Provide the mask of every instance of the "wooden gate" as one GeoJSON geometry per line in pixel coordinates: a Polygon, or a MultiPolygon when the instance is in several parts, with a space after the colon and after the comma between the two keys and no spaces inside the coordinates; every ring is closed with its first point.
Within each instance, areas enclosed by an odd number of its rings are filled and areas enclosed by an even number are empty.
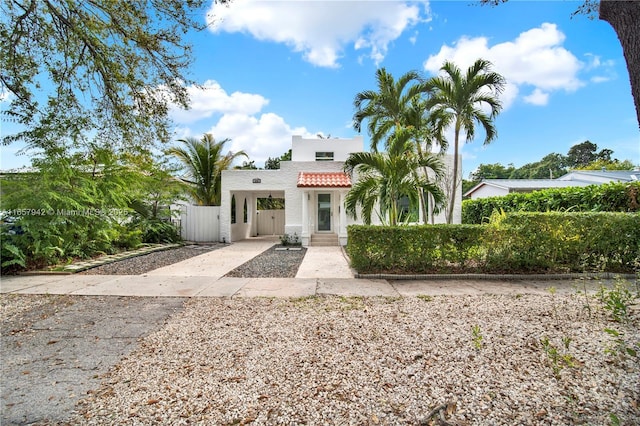
{"type": "Polygon", "coordinates": [[[284,234],[285,224],[285,212],[284,208],[279,210],[257,210],[257,235],[280,235],[284,234]]]}

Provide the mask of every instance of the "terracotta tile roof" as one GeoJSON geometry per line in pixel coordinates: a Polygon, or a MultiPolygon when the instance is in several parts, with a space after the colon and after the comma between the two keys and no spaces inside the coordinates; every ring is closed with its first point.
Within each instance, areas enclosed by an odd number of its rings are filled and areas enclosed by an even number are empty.
{"type": "Polygon", "coordinates": [[[298,176],[297,185],[299,187],[321,187],[344,188],[351,188],[351,180],[349,176],[342,172],[299,172],[298,176]]]}

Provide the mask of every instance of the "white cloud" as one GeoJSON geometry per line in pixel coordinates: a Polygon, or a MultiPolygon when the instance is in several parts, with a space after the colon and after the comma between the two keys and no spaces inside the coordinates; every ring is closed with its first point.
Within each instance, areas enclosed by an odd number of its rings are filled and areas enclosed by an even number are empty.
{"type": "Polygon", "coordinates": [[[523,98],[525,102],[535,105],[542,106],[546,105],[548,102],[549,94],[544,92],[537,87],[531,94],[523,98]]]}
{"type": "Polygon", "coordinates": [[[214,114],[241,113],[252,115],[260,111],[269,101],[260,95],[239,92],[235,92],[230,95],[216,82],[212,80],[207,80],[200,87],[191,85],[187,89],[191,100],[190,109],[184,110],[177,107],[171,108],[171,116],[175,122],[183,124],[192,123],[205,118],[211,118],[214,114]]]}
{"type": "Polygon", "coordinates": [[[590,53],[585,54],[588,60],[586,67],[586,70],[591,71],[596,71],[601,74],[592,76],[589,80],[593,83],[601,83],[606,82],[612,80],[616,78],[615,68],[615,61],[611,60],[601,60],[600,56],[595,55],[590,53]]]}
{"type": "Polygon", "coordinates": [[[316,133],[309,133],[305,127],[293,127],[287,123],[283,117],[271,112],[262,112],[263,108],[268,105],[269,100],[258,94],[235,92],[230,95],[215,81],[208,80],[200,86],[188,86],[187,89],[191,97],[192,104],[190,110],[182,110],[175,106],[171,108],[170,113],[176,125],[174,132],[174,139],[182,139],[188,137],[200,137],[205,133],[212,133],[217,140],[228,138],[232,140],[225,148],[235,152],[244,150],[255,163],[260,166],[269,157],[279,156],[284,153],[290,148],[292,135],[301,135],[305,137],[314,137],[316,133]],[[215,122],[207,130],[196,132],[192,126],[197,126],[200,130],[204,128],[198,121],[215,122]]]}
{"type": "Polygon", "coordinates": [[[13,96],[12,95],[9,91],[5,91],[4,88],[0,88],[0,103],[7,102],[5,103],[9,103],[12,99],[13,96]]]}
{"type": "Polygon", "coordinates": [[[574,91],[586,84],[578,78],[578,73],[586,65],[577,59],[573,54],[562,46],[565,37],[555,24],[543,23],[540,27],[531,29],[522,33],[513,41],[505,42],[489,46],[489,41],[486,37],[469,38],[464,36],[451,46],[443,45],[438,53],[429,57],[424,63],[425,70],[436,74],[446,59],[452,61],[464,70],[479,58],[489,59],[493,64],[495,71],[500,73],[508,80],[505,92],[501,98],[505,109],[513,103],[523,87],[532,87],[533,91],[522,99],[537,106],[547,104],[550,93],[561,90],[568,92],[574,91]]]}
{"type": "Polygon", "coordinates": [[[382,2],[362,1],[313,1],[301,0],[281,1],[239,0],[225,5],[214,2],[211,7],[207,16],[209,27],[213,32],[248,33],[256,39],[288,44],[295,52],[301,52],[306,60],[315,65],[325,67],[337,67],[345,47],[350,46],[357,50],[366,48],[369,57],[378,64],[384,59],[390,43],[399,37],[404,31],[420,22],[429,21],[428,0],[423,0],[418,2],[386,1],[382,2]]]}
{"type": "Polygon", "coordinates": [[[208,132],[221,137],[230,138],[232,142],[227,145],[231,151],[236,152],[243,150],[249,155],[250,159],[256,161],[256,165],[261,165],[267,158],[279,156],[290,149],[292,135],[301,135],[305,137],[311,137],[316,136],[309,133],[305,127],[292,127],[281,117],[273,113],[265,113],[257,117],[241,114],[225,114],[208,132]]]}

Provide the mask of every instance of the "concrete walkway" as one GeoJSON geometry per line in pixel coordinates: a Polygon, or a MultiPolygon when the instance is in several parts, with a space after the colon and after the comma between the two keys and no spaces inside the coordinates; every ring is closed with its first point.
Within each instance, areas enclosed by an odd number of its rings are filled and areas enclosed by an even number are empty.
{"type": "Polygon", "coordinates": [[[354,274],[350,267],[341,247],[308,247],[303,261],[298,270],[296,278],[354,278],[354,274]]]}
{"type": "MultiPolygon", "coordinates": [[[[356,279],[340,247],[309,247],[296,278],[240,278],[224,277],[227,273],[274,245],[274,241],[255,239],[243,241],[140,275],[28,275],[0,277],[0,293],[137,296],[160,297],[303,297],[318,295],[362,296],[379,296],[392,297],[426,295],[528,294],[549,294],[548,288],[554,287],[558,293],[574,293],[579,288],[575,281],[524,280],[512,281],[457,279],[399,281],[379,279],[356,279]]],[[[588,281],[588,291],[599,289],[600,281],[588,281]]]]}
{"type": "Polygon", "coordinates": [[[250,239],[236,242],[220,249],[207,252],[207,253],[164,267],[149,272],[145,275],[153,276],[208,277],[219,278],[268,249],[275,245],[275,241],[262,239],[250,239]]]}

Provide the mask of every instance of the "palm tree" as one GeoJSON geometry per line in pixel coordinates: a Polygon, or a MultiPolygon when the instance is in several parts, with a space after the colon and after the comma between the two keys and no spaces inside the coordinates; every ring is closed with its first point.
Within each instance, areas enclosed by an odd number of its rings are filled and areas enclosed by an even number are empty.
{"type": "MultiPolygon", "coordinates": [[[[406,128],[410,133],[410,140],[412,141],[411,150],[406,153],[408,155],[416,155],[421,158],[427,153],[431,153],[435,142],[440,146],[440,153],[445,153],[448,146],[443,134],[443,128],[437,125],[439,116],[429,111],[425,100],[414,96],[409,107],[405,112],[404,120],[406,128]]],[[[420,202],[424,223],[428,222],[427,200],[425,194],[420,193],[420,202]]],[[[433,207],[431,210],[432,215],[438,212],[439,209],[432,198],[433,207]]],[[[422,172],[424,176],[429,176],[427,168],[423,167],[422,172]]],[[[440,176],[439,179],[445,178],[440,176]]]]}
{"type": "MultiPolygon", "coordinates": [[[[396,81],[393,76],[383,68],[376,71],[377,91],[371,90],[363,91],[357,94],[354,100],[356,111],[353,117],[353,127],[360,133],[363,121],[368,120],[367,130],[371,136],[371,151],[378,152],[378,146],[382,140],[391,141],[393,135],[402,132],[410,132],[410,138],[413,143],[406,145],[406,155],[414,155],[421,159],[425,152],[431,151],[432,141],[436,140],[441,143],[442,139],[435,130],[424,101],[423,96],[429,89],[417,72],[411,71],[404,74],[396,81]]],[[[423,194],[419,193],[419,199],[425,223],[428,217],[427,210],[427,203],[423,194]]],[[[423,168],[423,176],[428,177],[427,170],[423,168]]]]}
{"type": "Polygon", "coordinates": [[[345,198],[345,210],[352,218],[357,219],[357,208],[361,205],[363,222],[370,225],[375,206],[379,206],[378,216],[383,223],[393,226],[397,225],[401,219],[401,210],[399,205],[401,198],[406,196],[411,204],[415,204],[419,201],[421,192],[431,194],[438,205],[444,201],[444,194],[438,185],[430,181],[427,175],[415,172],[421,168],[432,171],[437,177],[442,176],[444,167],[440,157],[432,154],[420,157],[405,154],[412,149],[411,132],[407,131],[398,131],[387,142],[387,152],[362,152],[350,154],[345,163],[344,170],[351,175],[357,172],[357,180],[345,198]]]}
{"type": "Polygon", "coordinates": [[[438,123],[441,130],[453,125],[454,133],[454,159],[451,188],[449,192],[450,199],[447,211],[447,223],[452,223],[458,177],[459,140],[461,131],[465,131],[467,143],[473,141],[475,134],[475,126],[478,122],[484,129],[486,134],[484,145],[489,143],[498,135],[493,121],[503,107],[497,97],[502,91],[507,81],[498,73],[491,71],[492,63],[483,59],[478,59],[473,65],[469,67],[464,75],[454,63],[446,61],[441,68],[444,75],[433,77],[427,84],[433,91],[430,97],[426,102],[427,107],[438,117],[438,123]],[[489,114],[482,110],[482,105],[487,105],[490,110],[489,114]]]}
{"type": "Polygon", "coordinates": [[[207,133],[200,139],[191,137],[177,140],[185,146],[170,148],[167,153],[176,157],[180,161],[187,175],[181,180],[188,185],[190,195],[198,205],[210,206],[220,205],[221,195],[221,179],[222,171],[230,168],[234,160],[241,156],[248,157],[244,150],[235,153],[229,152],[223,155],[224,145],[231,140],[225,139],[217,143],[212,135],[207,133]]]}
{"type": "Polygon", "coordinates": [[[354,106],[356,110],[353,117],[353,125],[355,130],[360,132],[364,121],[368,120],[367,130],[371,136],[371,149],[377,152],[380,141],[385,140],[389,141],[389,135],[407,126],[406,118],[413,101],[418,99],[426,89],[418,73],[414,71],[407,72],[396,81],[392,75],[383,68],[376,70],[377,91],[367,90],[357,93],[354,100],[354,106]]]}

